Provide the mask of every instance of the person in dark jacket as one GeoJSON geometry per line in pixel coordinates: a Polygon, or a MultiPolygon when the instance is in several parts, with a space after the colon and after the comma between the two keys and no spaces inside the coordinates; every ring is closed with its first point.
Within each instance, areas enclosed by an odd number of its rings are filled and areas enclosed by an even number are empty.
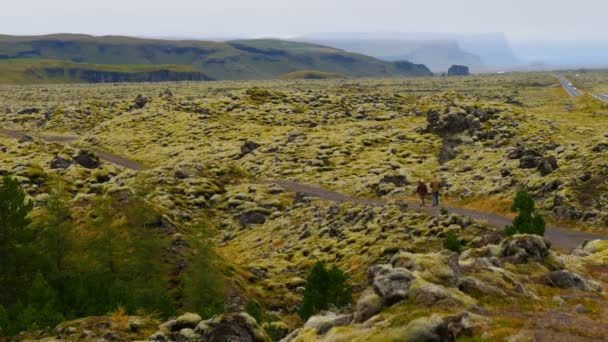
{"type": "Polygon", "coordinates": [[[418,194],[420,202],[420,206],[423,207],[425,206],[425,197],[428,193],[428,189],[423,179],[420,179],[418,185],[416,192],[418,194]]]}

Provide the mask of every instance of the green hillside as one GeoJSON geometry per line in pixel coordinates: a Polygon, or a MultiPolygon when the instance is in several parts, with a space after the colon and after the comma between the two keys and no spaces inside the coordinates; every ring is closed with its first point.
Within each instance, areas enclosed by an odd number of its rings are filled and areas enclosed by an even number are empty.
{"type": "Polygon", "coordinates": [[[104,65],[77,63],[58,60],[14,59],[12,60],[0,60],[0,84],[18,84],[81,83],[105,83],[138,82],[181,81],[195,81],[210,80],[207,76],[199,70],[189,66],[161,65],[104,65]]]}
{"type": "Polygon", "coordinates": [[[272,79],[295,71],[310,70],[335,73],[350,77],[372,77],[423,76],[431,74],[427,67],[406,62],[389,62],[370,57],[320,45],[268,39],[262,40],[240,40],[225,42],[191,41],[175,41],[114,36],[96,37],[84,35],[70,35],[64,34],[44,36],[8,36],[0,35],[0,60],[31,59],[50,59],[82,63],[106,65],[175,65],[190,66],[199,70],[209,78],[219,80],[256,79],[272,79]]]}
{"type": "Polygon", "coordinates": [[[301,70],[303,71],[298,71],[286,74],[281,76],[281,79],[307,79],[311,80],[318,79],[340,79],[345,77],[341,75],[334,73],[324,72],[313,70],[301,70]]]}

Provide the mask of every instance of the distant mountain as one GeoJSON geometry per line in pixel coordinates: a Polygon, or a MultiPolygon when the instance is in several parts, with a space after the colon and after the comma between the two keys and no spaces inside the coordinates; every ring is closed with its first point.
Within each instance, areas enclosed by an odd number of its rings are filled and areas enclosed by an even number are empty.
{"type": "Polygon", "coordinates": [[[177,41],[114,36],[96,37],[85,35],[62,34],[43,36],[8,36],[0,35],[0,60],[33,59],[57,60],[102,65],[161,65],[190,66],[203,73],[206,78],[218,80],[269,79],[302,70],[337,73],[346,77],[375,77],[420,76],[431,75],[430,70],[425,66],[404,61],[394,62],[384,61],[371,57],[321,45],[269,39],[259,40],[237,40],[225,42],[197,41],[177,41]]]}
{"type": "Polygon", "coordinates": [[[352,52],[364,54],[376,57],[387,61],[406,60],[416,63],[422,63],[429,67],[433,72],[446,72],[451,65],[457,64],[466,65],[474,69],[480,68],[483,64],[479,56],[469,53],[463,50],[456,41],[448,40],[404,40],[346,39],[342,40],[338,39],[333,40],[329,39],[318,39],[311,42],[330,46],[352,52]]]}
{"type": "MultiPolygon", "coordinates": [[[[486,67],[497,66],[512,66],[521,65],[522,61],[516,56],[504,34],[499,33],[493,34],[473,34],[427,33],[323,33],[308,35],[297,39],[313,42],[347,41],[351,42],[358,41],[365,44],[370,41],[392,41],[393,48],[400,47],[417,46],[423,48],[420,56],[428,59],[423,63],[430,65],[462,64],[471,66],[476,69],[475,61],[479,57],[481,63],[476,65],[478,69],[481,65],[486,67]],[[436,54],[435,60],[445,60],[439,64],[428,56],[436,54]],[[454,58],[454,63],[445,63],[452,60],[454,58]],[[446,41],[451,43],[446,45],[446,41]],[[442,42],[439,46],[437,42],[442,42]]],[[[368,54],[379,57],[385,53],[385,47],[378,47],[378,53],[366,49],[368,54]]],[[[395,54],[399,56],[408,56],[409,52],[395,54]]]]}

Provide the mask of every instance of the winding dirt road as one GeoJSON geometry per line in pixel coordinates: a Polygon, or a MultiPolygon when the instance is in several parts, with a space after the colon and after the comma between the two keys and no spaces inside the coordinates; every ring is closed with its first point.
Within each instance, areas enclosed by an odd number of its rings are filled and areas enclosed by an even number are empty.
{"type": "MultiPolygon", "coordinates": [[[[80,139],[80,136],[57,134],[39,134],[41,135],[30,134],[21,130],[16,130],[0,129],[0,134],[17,139],[21,139],[23,136],[28,135],[49,142],[53,143],[66,144],[70,145],[80,139]]],[[[110,163],[118,165],[131,170],[143,170],[147,168],[146,166],[140,163],[117,155],[93,148],[92,149],[86,148],[91,152],[95,153],[100,159],[110,163]]]]}
{"type": "MultiPolygon", "coordinates": [[[[300,193],[326,200],[338,202],[352,202],[367,205],[381,206],[387,203],[381,200],[373,200],[354,197],[329,190],[316,186],[281,180],[267,180],[262,182],[268,184],[274,184],[292,192],[300,193]]],[[[552,242],[553,246],[561,250],[567,251],[571,251],[585,241],[600,239],[608,239],[608,236],[603,235],[570,230],[553,226],[547,226],[545,236],[552,242]]],[[[511,223],[511,219],[507,217],[456,207],[446,207],[449,211],[478,220],[486,221],[490,225],[501,228],[511,223]]],[[[89,149],[93,152],[102,160],[133,170],[140,170],[147,169],[145,165],[129,159],[97,149],[89,149]]],[[[80,137],[71,135],[45,134],[31,136],[50,142],[66,144],[71,144],[80,139],[80,137]]],[[[28,133],[17,130],[0,129],[0,134],[14,138],[19,139],[28,133]]],[[[438,209],[430,207],[419,208],[416,203],[408,203],[413,210],[424,211],[434,215],[438,214],[438,209]]]]}

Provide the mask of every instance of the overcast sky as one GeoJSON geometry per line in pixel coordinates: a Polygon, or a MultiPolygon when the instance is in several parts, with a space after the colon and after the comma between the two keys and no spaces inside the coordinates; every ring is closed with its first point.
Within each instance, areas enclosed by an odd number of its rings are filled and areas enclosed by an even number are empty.
{"type": "Polygon", "coordinates": [[[511,40],[538,39],[598,39],[608,37],[608,0],[349,0],[111,0],[1,0],[0,13],[0,34],[42,34],[64,32],[100,35],[126,35],[168,37],[266,36],[283,37],[292,37],[308,33],[333,32],[416,32],[485,33],[504,32],[511,40]]]}

